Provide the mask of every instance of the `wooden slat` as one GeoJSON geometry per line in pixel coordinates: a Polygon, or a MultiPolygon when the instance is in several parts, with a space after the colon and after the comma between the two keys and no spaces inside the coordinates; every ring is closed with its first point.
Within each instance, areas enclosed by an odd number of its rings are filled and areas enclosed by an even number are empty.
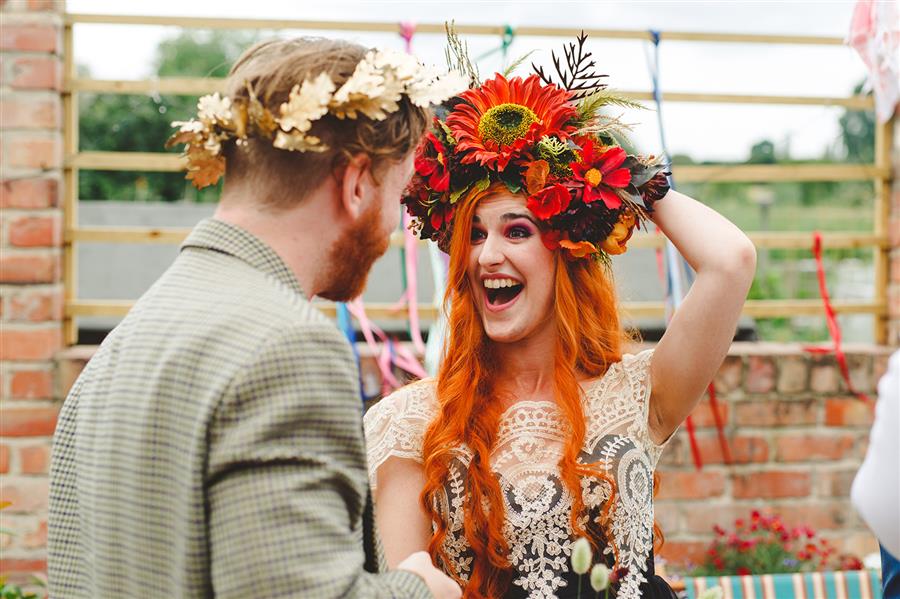
{"type": "MultiPolygon", "coordinates": [[[[174,17],[164,16],[77,14],[71,13],[64,16],[65,23],[118,24],[169,26],[208,29],[305,29],[335,31],[398,32],[400,25],[394,22],[330,21],[304,20],[250,19],[198,17],[174,17]]],[[[841,37],[817,36],[664,31],[660,39],[668,41],[825,45],[840,46],[845,43],[841,37]]],[[[574,37],[583,31],[593,38],[651,40],[651,34],[646,30],[631,30],[564,28],[526,26],[515,28],[515,36],[574,37]]],[[[490,26],[457,24],[455,30],[462,35],[491,35],[502,36],[505,32],[505,27],[501,25],[490,26]]],[[[444,34],[445,29],[443,23],[421,23],[416,25],[416,32],[444,34]]]]}
{"type": "MultiPolygon", "coordinates": [[[[65,165],[63,172],[63,221],[65,230],[76,228],[78,223],[78,170],[71,165],[65,165]]],[[[63,92],[62,96],[63,104],[64,132],[63,145],[65,154],[75,154],[78,149],[79,117],[78,94],[63,92]]],[[[64,243],[62,260],[64,301],[69,302],[77,298],[77,257],[76,250],[72,243],[64,243]]],[[[74,60],[74,33],[71,24],[64,27],[63,43],[64,77],[68,79],[74,77],[76,70],[74,60]]],[[[68,346],[77,342],[77,322],[67,314],[63,320],[63,336],[65,342],[68,346]]]]}
{"type": "MultiPolygon", "coordinates": [[[[887,235],[892,191],[892,181],[887,177],[875,179],[874,232],[878,235],[887,235]]],[[[875,140],[875,161],[878,166],[885,169],[891,169],[895,116],[892,116],[886,123],[876,123],[875,140]]],[[[890,275],[890,247],[886,245],[874,249],[875,298],[887,298],[890,275]]],[[[897,343],[898,339],[888,340],[889,326],[888,314],[882,314],[875,322],[874,335],[876,343],[881,344],[897,343]]]]}
{"type": "MultiPolygon", "coordinates": [[[[120,80],[74,79],[66,84],[69,91],[120,94],[165,94],[198,95],[224,91],[224,80],[217,78],[162,78],[146,80],[120,80]]],[[[874,100],[872,96],[829,97],[821,96],[793,96],[670,92],[665,94],[664,99],[668,102],[743,104],[835,106],[858,110],[868,110],[874,108],[874,100]]],[[[624,96],[637,101],[652,101],[653,97],[650,91],[619,91],[624,96]]]]}
{"type": "Polygon", "coordinates": [[[738,164],[736,165],[689,165],[673,167],[675,179],[680,183],[723,182],[757,182],[846,181],[863,180],[889,176],[890,170],[884,167],[879,168],[873,165],[837,164],[788,164],[756,165],[738,164]]]}
{"type": "Polygon", "coordinates": [[[91,170],[164,172],[175,172],[185,169],[186,161],[181,155],[158,152],[109,152],[91,151],[69,155],[66,160],[66,166],[82,169],[91,170]]]}
{"type": "MultiPolygon", "coordinates": [[[[672,168],[679,183],[726,182],[846,181],[890,177],[890,167],[877,167],[873,165],[833,164],[783,164],[765,165],[726,164],[722,165],[685,165],[672,168]]],[[[185,161],[180,155],[163,153],[135,152],[92,152],[79,152],[66,158],[66,165],[81,169],[98,170],[172,172],[184,169],[185,161]]]]}
{"type": "MultiPolygon", "coordinates": [[[[821,300],[752,300],[746,302],[743,311],[743,315],[758,318],[806,315],[825,315],[821,300]]],[[[68,317],[83,316],[124,316],[133,305],[133,301],[121,300],[74,300],[66,303],[65,312],[68,317]]],[[[876,302],[836,300],[831,303],[838,314],[869,314],[882,315],[886,313],[886,306],[884,302],[876,302]]],[[[662,317],[665,312],[665,304],[661,302],[625,302],[622,307],[626,317],[637,318],[662,317]]],[[[396,310],[392,304],[378,303],[370,303],[365,306],[369,318],[406,320],[407,314],[404,310],[396,310]]],[[[419,304],[419,315],[424,320],[434,320],[439,309],[429,304],[419,304]]],[[[335,316],[335,307],[333,303],[315,302],[316,307],[329,316],[335,316]]]]}
{"type": "MultiPolygon", "coordinates": [[[[65,242],[160,244],[180,244],[190,232],[190,228],[96,227],[81,227],[65,231],[65,242]]],[[[795,249],[810,249],[812,245],[812,232],[746,232],[757,247],[762,248],[795,249]]],[[[862,248],[867,247],[886,248],[889,244],[887,237],[864,232],[823,232],[822,236],[824,249],[862,248]]],[[[629,248],[648,248],[663,247],[665,239],[659,235],[638,232],[629,242],[629,248]]],[[[391,237],[391,246],[401,248],[404,244],[404,238],[401,232],[394,232],[391,237]]],[[[419,241],[423,246],[428,241],[419,241]]]]}

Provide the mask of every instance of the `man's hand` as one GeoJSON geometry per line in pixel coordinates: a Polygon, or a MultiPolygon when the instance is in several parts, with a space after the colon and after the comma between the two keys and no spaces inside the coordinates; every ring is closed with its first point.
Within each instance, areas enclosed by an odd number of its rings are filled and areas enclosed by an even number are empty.
{"type": "Polygon", "coordinates": [[[427,551],[420,551],[410,555],[398,565],[397,569],[411,572],[421,577],[436,599],[459,599],[462,595],[462,591],[457,583],[434,566],[430,556],[427,551]]]}

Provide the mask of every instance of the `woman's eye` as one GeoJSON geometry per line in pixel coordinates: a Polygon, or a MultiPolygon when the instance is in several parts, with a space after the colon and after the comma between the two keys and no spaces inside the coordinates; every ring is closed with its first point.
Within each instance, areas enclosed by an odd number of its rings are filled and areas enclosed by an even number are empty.
{"type": "Polygon", "coordinates": [[[483,230],[475,229],[473,228],[471,232],[471,242],[475,242],[483,240],[486,236],[483,230]]]}
{"type": "Polygon", "coordinates": [[[522,226],[514,226],[509,229],[507,234],[510,238],[517,239],[522,239],[530,237],[532,234],[531,230],[526,227],[522,226]]]}

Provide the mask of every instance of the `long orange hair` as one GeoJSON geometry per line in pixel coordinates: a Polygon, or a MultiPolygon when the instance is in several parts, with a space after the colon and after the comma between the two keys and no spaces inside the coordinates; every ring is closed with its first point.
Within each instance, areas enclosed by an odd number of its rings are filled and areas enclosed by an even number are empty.
{"type": "MultiPolygon", "coordinates": [[[[496,398],[495,384],[500,372],[477,310],[467,274],[473,219],[478,202],[505,192],[505,186],[495,185],[482,192],[472,191],[458,201],[450,245],[450,259],[445,309],[449,309],[448,334],[436,385],[440,411],[427,430],[423,442],[425,486],[420,499],[436,528],[428,547],[432,558],[449,572],[454,571],[443,549],[448,527],[439,507],[454,450],[464,443],[472,452],[465,482],[463,531],[474,556],[465,593],[465,598],[500,597],[510,584],[512,571],[508,558],[509,549],[503,535],[505,512],[502,490],[488,463],[495,442],[504,404],[496,398]]],[[[556,344],[554,355],[554,399],[567,427],[563,455],[559,463],[561,479],[572,498],[571,526],[576,535],[588,537],[595,549],[605,544],[612,546],[617,562],[618,553],[609,530],[615,495],[614,479],[593,464],[582,464],[577,461],[585,440],[586,428],[579,377],[601,377],[612,364],[621,360],[623,347],[629,339],[620,322],[614,284],[602,265],[593,260],[569,261],[559,252],[556,258],[555,296],[556,344]],[[610,496],[599,516],[599,525],[587,518],[589,531],[579,522],[586,513],[580,481],[587,476],[608,486],[610,496]]]]}

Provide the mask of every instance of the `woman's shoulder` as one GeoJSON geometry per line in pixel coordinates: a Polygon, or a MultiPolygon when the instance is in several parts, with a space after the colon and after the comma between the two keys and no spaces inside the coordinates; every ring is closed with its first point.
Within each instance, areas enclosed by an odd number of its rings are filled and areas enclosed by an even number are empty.
{"type": "Polygon", "coordinates": [[[395,418],[425,418],[429,421],[437,409],[436,390],[436,381],[432,378],[426,378],[408,384],[387,395],[369,408],[366,413],[365,419],[390,417],[395,418]]]}

